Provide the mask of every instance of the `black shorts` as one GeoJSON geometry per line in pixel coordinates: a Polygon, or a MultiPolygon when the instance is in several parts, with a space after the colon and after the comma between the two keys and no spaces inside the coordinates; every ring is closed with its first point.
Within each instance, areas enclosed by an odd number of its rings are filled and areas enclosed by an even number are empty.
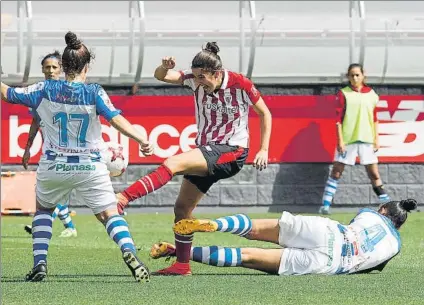
{"type": "Polygon", "coordinates": [[[194,175],[184,175],[184,178],[188,180],[195,185],[201,192],[206,193],[214,183],[222,179],[230,178],[239,172],[242,168],[248,156],[248,149],[237,146],[233,146],[222,144],[208,144],[210,145],[198,146],[206,160],[208,168],[208,175],[203,177],[194,175]]]}

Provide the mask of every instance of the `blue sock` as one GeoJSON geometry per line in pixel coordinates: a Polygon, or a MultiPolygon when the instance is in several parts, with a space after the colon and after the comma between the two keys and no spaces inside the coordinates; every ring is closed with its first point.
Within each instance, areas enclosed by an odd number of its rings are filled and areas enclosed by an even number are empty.
{"type": "Polygon", "coordinates": [[[326,184],[322,201],[323,206],[330,206],[332,202],[337,189],[338,184],[338,180],[333,178],[329,177],[326,184]]]}
{"type": "Polygon", "coordinates": [[[61,205],[58,204],[52,214],[52,216],[51,214],[53,220],[58,216],[60,209],[61,205]]]}
{"type": "Polygon", "coordinates": [[[380,185],[378,186],[373,186],[373,190],[378,197],[381,204],[388,202],[391,200],[390,196],[387,194],[385,190],[384,185],[380,185]]]}
{"type": "Polygon", "coordinates": [[[41,261],[47,263],[47,256],[49,244],[50,240],[52,236],[52,224],[53,220],[50,212],[46,211],[37,211],[34,216],[32,224],[33,251],[34,261],[34,267],[38,265],[41,261]]]}
{"type": "Polygon", "coordinates": [[[233,234],[236,234],[240,236],[244,236],[249,233],[252,229],[252,222],[250,218],[246,215],[242,214],[237,214],[237,215],[222,217],[215,220],[215,221],[218,225],[218,227],[217,231],[224,232],[229,232],[233,234]]]}
{"type": "Polygon", "coordinates": [[[68,228],[75,229],[72,219],[69,213],[69,210],[67,205],[59,205],[56,207],[60,209],[59,210],[58,216],[59,218],[62,222],[65,228],[68,228]]]}
{"type": "Polygon", "coordinates": [[[121,251],[128,249],[135,254],[136,251],[132,237],[129,231],[127,223],[123,217],[119,215],[116,215],[109,218],[106,223],[106,229],[108,234],[115,242],[120,247],[121,251]]]}
{"type": "Polygon", "coordinates": [[[390,201],[391,199],[389,195],[387,194],[382,194],[378,196],[380,203],[385,203],[390,201]]]}
{"type": "Polygon", "coordinates": [[[225,267],[233,267],[242,265],[241,252],[241,248],[229,248],[213,246],[207,246],[205,247],[192,247],[191,251],[190,260],[201,263],[214,266],[225,267]]]}

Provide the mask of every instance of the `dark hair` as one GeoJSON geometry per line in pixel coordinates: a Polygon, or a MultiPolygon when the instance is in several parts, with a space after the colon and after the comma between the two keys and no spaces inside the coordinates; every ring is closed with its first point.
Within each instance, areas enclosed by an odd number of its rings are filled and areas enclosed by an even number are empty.
{"type": "Polygon", "coordinates": [[[379,208],[379,213],[384,207],[385,211],[384,215],[391,220],[395,227],[398,229],[404,224],[407,218],[407,213],[417,208],[417,201],[413,199],[406,199],[399,201],[392,201],[384,204],[379,208]]]}
{"type": "Polygon", "coordinates": [[[347,71],[347,76],[353,68],[360,68],[361,73],[364,74],[364,72],[363,65],[362,65],[358,63],[354,63],[350,64],[347,71]]]}
{"type": "Polygon", "coordinates": [[[65,41],[67,45],[63,52],[62,61],[63,69],[66,75],[73,75],[80,74],[86,65],[90,63],[91,59],[94,59],[94,56],[88,49],[77,37],[73,32],[68,32],[65,36],[65,41]]]}
{"type": "Polygon", "coordinates": [[[218,71],[222,69],[222,62],[220,56],[217,54],[220,50],[216,42],[208,42],[204,48],[193,58],[191,68],[200,68],[209,72],[213,72],[218,71]]]}
{"type": "Polygon", "coordinates": [[[58,60],[59,61],[59,65],[62,65],[62,59],[61,55],[59,51],[56,50],[52,53],[50,53],[45,56],[42,60],[41,62],[41,66],[44,66],[45,61],[50,58],[54,58],[58,60]]]}

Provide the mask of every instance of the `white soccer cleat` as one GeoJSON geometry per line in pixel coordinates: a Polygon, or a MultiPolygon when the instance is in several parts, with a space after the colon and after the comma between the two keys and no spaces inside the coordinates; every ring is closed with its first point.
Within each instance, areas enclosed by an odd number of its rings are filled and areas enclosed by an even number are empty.
{"type": "Polygon", "coordinates": [[[70,228],[68,228],[61,232],[61,233],[59,237],[69,238],[70,237],[77,237],[77,233],[76,229],[70,228]]]}

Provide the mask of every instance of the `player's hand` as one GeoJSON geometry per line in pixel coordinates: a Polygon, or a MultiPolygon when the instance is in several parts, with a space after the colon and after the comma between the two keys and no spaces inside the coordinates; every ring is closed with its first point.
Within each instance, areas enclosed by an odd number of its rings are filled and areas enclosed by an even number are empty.
{"type": "Polygon", "coordinates": [[[252,165],[257,169],[261,171],[267,167],[268,161],[268,151],[266,150],[260,150],[256,155],[252,165]]]}
{"type": "Polygon", "coordinates": [[[338,143],[337,147],[337,151],[341,154],[344,154],[346,150],[345,148],[345,144],[343,142],[339,142],[341,143],[338,143]]]}
{"type": "Polygon", "coordinates": [[[176,64],[175,57],[165,57],[163,58],[162,59],[162,67],[169,70],[169,69],[173,69],[174,68],[176,64]]]}
{"type": "Polygon", "coordinates": [[[380,147],[379,141],[375,141],[374,146],[373,144],[375,154],[377,151],[378,153],[378,151],[380,147]]]}
{"type": "Polygon", "coordinates": [[[25,151],[22,158],[22,164],[25,170],[26,169],[27,171],[28,167],[28,163],[30,158],[30,151],[29,149],[25,149],[25,151]]]}
{"type": "Polygon", "coordinates": [[[139,143],[140,145],[140,150],[143,154],[145,156],[151,156],[153,154],[154,150],[152,145],[147,141],[139,143]]]}

